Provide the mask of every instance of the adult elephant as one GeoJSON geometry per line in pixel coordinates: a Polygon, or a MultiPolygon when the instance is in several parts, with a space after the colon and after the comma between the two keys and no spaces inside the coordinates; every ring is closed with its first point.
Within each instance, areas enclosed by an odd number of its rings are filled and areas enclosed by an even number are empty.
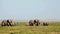
{"type": "Polygon", "coordinates": [[[35,20],[30,20],[29,23],[30,26],[35,26],[33,25],[38,26],[40,24],[39,20],[33,19],[35,20]]]}
{"type": "Polygon", "coordinates": [[[3,20],[1,24],[1,26],[11,26],[12,20],[8,19],[9,20],[3,20]]]}
{"type": "Polygon", "coordinates": [[[48,23],[47,22],[43,22],[43,26],[48,26],[48,23]]]}
{"type": "Polygon", "coordinates": [[[29,26],[33,26],[34,24],[33,20],[30,20],[29,22],[29,26]]]}

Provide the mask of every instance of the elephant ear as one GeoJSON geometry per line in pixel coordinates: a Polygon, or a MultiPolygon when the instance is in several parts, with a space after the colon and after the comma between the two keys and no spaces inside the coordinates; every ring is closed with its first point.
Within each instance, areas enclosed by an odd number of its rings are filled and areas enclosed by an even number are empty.
{"type": "Polygon", "coordinates": [[[34,25],[36,22],[36,20],[34,20],[34,25]]]}
{"type": "Polygon", "coordinates": [[[6,21],[9,22],[9,20],[6,21]]]}
{"type": "Polygon", "coordinates": [[[10,19],[7,20],[11,23],[12,23],[12,20],[10,19]]]}

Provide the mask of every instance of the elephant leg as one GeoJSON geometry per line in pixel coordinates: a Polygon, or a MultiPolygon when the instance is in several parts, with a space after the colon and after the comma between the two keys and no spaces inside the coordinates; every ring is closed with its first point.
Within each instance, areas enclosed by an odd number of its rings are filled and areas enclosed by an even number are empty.
{"type": "Polygon", "coordinates": [[[35,23],[35,26],[38,26],[38,23],[35,23]]]}
{"type": "Polygon", "coordinates": [[[48,24],[45,25],[48,26],[48,24]]]}
{"type": "Polygon", "coordinates": [[[30,25],[33,26],[33,24],[30,25]]]}
{"type": "Polygon", "coordinates": [[[11,26],[11,23],[7,23],[7,26],[11,26]]]}
{"type": "Polygon", "coordinates": [[[6,25],[9,26],[9,24],[6,25]]]}
{"type": "Polygon", "coordinates": [[[9,24],[11,26],[12,26],[10,22],[9,24]]]}

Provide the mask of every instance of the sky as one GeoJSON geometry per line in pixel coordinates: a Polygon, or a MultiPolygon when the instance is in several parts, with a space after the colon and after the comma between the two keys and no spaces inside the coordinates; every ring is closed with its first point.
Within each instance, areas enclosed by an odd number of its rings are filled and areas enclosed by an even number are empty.
{"type": "Polygon", "coordinates": [[[36,18],[46,20],[51,19],[55,19],[59,20],[60,18],[60,0],[0,0],[0,20],[6,19],[10,19],[23,20],[31,19],[36,18]]]}

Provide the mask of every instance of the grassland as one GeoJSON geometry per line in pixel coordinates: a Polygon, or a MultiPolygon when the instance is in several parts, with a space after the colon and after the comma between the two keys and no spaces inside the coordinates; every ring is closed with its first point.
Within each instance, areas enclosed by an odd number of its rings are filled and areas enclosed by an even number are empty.
{"type": "Polygon", "coordinates": [[[49,23],[49,26],[41,26],[43,25],[39,26],[24,26],[27,24],[24,22],[20,22],[22,23],[17,23],[17,25],[15,26],[0,26],[0,34],[60,34],[60,22],[55,22],[49,23]]]}

